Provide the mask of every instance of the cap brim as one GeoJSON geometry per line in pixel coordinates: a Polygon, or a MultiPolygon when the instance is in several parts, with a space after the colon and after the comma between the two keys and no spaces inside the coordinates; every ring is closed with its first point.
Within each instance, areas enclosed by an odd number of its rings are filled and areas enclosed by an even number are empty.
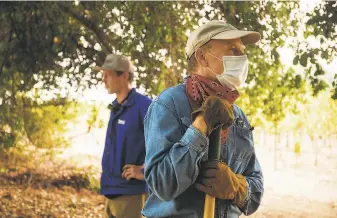
{"type": "Polygon", "coordinates": [[[113,69],[106,68],[103,66],[98,66],[90,68],[94,71],[98,71],[97,72],[99,71],[106,70],[111,70],[113,69]]]}
{"type": "MultiPolygon", "coordinates": [[[[111,70],[113,69],[106,68],[103,66],[101,67],[98,66],[90,68],[94,71],[98,71],[97,72],[104,70],[111,70]]],[[[129,73],[134,73],[134,69],[133,66],[129,73]]],[[[128,72],[123,70],[122,70],[124,72],[128,72]]]]}
{"type": "Polygon", "coordinates": [[[102,67],[99,67],[98,66],[90,68],[94,71],[99,71],[103,70],[102,67]]]}
{"type": "Polygon", "coordinates": [[[229,30],[229,31],[222,32],[212,37],[211,39],[220,39],[224,40],[240,38],[245,45],[252,44],[253,44],[259,41],[261,37],[261,36],[258,32],[250,31],[233,30],[229,30]]]}

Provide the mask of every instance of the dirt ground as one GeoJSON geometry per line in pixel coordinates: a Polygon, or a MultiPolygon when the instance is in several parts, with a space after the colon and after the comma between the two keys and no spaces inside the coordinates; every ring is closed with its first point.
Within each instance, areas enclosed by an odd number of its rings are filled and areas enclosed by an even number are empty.
{"type": "MultiPolygon", "coordinates": [[[[265,190],[261,205],[257,212],[248,217],[261,218],[266,218],[270,217],[275,218],[286,218],[290,217],[299,218],[337,218],[337,178],[336,159],[333,157],[329,163],[326,157],[322,157],[321,165],[314,167],[313,165],[303,166],[296,166],[288,164],[283,164],[279,163],[279,167],[276,171],[273,165],[273,154],[264,150],[257,150],[257,154],[259,158],[263,171],[264,177],[264,186],[265,190]]],[[[289,164],[291,156],[284,157],[289,164]]],[[[302,164],[307,162],[311,159],[309,157],[308,160],[301,160],[302,164]]]]}
{"type": "Polygon", "coordinates": [[[84,189],[77,190],[71,187],[67,186],[60,188],[51,187],[46,189],[39,189],[27,188],[23,186],[17,186],[13,185],[0,188],[0,217],[12,218],[17,217],[34,217],[63,218],[91,217],[102,217],[104,205],[104,201],[103,197],[91,191],[84,189]]]}
{"type": "MultiPolygon", "coordinates": [[[[6,217],[10,218],[19,217],[63,217],[102,217],[104,205],[104,201],[103,197],[94,192],[84,189],[77,190],[69,186],[57,187],[50,187],[46,189],[41,189],[27,188],[24,186],[18,186],[14,185],[2,186],[0,189],[0,217],[6,217]]],[[[337,218],[337,206],[335,205],[295,198],[290,196],[274,196],[264,199],[263,203],[257,212],[249,217],[256,218],[290,218],[288,217],[305,218],[309,217],[316,218],[337,218]]]]}
{"type": "MultiPolygon", "coordinates": [[[[11,163],[9,158],[5,160],[0,154],[0,218],[32,217],[33,218],[37,217],[56,218],[67,217],[71,218],[102,217],[104,208],[104,198],[96,192],[91,190],[97,190],[97,183],[95,188],[91,185],[91,179],[86,175],[90,174],[100,175],[96,168],[91,168],[88,166],[80,166],[83,168],[75,168],[67,165],[68,161],[57,163],[47,162],[29,167],[25,165],[21,167],[15,166],[11,163]]],[[[258,211],[249,217],[256,218],[329,218],[337,218],[337,170],[327,172],[319,169],[307,171],[301,169],[297,170],[275,170],[268,165],[271,161],[267,158],[261,158],[261,163],[263,167],[265,186],[265,191],[261,206],[258,211]]],[[[91,166],[99,166],[100,159],[92,159],[91,166]]],[[[260,157],[269,157],[269,154],[260,153],[260,157]]],[[[17,160],[17,162],[24,162],[24,160],[17,160]]]]}
{"type": "MultiPolygon", "coordinates": [[[[257,218],[288,218],[292,217],[297,218],[337,218],[337,205],[333,203],[323,203],[319,201],[315,201],[302,198],[299,198],[291,196],[282,196],[269,194],[263,200],[263,202],[257,212],[248,217],[257,218]]],[[[243,215],[240,217],[244,217],[243,215]]]]}
{"type": "Polygon", "coordinates": [[[96,187],[92,186],[90,174],[94,174],[91,167],[78,167],[64,161],[50,161],[49,157],[42,158],[44,154],[34,153],[35,159],[31,158],[32,154],[26,155],[18,155],[14,153],[6,154],[0,153],[0,218],[33,218],[38,217],[49,218],[70,217],[68,218],[87,217],[102,217],[104,206],[104,201],[103,197],[93,191],[96,187]]]}
{"type": "MultiPolygon", "coordinates": [[[[38,187],[34,185],[28,186],[20,180],[7,180],[4,184],[4,177],[0,176],[1,181],[0,192],[0,217],[12,218],[17,217],[53,217],[57,218],[66,217],[74,218],[81,217],[102,217],[104,206],[104,198],[97,193],[84,188],[78,188],[71,185],[55,185],[52,181],[51,185],[38,187]]],[[[269,193],[263,200],[262,204],[257,212],[249,217],[256,218],[287,218],[292,217],[305,218],[309,217],[316,218],[337,218],[337,206],[333,203],[324,203],[291,196],[282,196],[269,193]]]]}

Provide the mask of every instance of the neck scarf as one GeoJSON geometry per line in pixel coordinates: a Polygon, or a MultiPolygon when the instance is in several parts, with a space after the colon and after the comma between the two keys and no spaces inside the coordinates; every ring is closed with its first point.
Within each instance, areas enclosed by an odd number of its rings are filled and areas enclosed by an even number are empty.
{"type": "MultiPolygon", "coordinates": [[[[210,80],[202,76],[198,75],[191,75],[186,82],[186,91],[189,102],[193,112],[201,106],[208,96],[217,96],[228,101],[232,106],[235,101],[239,96],[239,94],[237,90],[232,91],[229,87],[222,86],[219,82],[210,80]]],[[[229,127],[221,131],[221,143],[223,144],[226,140],[229,132],[229,127]]],[[[193,121],[196,117],[192,117],[193,121]]]]}

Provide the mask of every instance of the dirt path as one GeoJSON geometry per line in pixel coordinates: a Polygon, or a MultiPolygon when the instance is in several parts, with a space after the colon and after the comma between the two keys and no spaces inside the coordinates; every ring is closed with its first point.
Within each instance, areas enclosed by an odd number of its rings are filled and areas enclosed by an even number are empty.
{"type": "Polygon", "coordinates": [[[50,217],[60,218],[67,217],[71,218],[84,217],[102,217],[104,205],[104,201],[103,197],[91,191],[85,189],[77,190],[71,187],[65,186],[61,188],[55,188],[39,189],[27,188],[13,185],[0,188],[0,217],[12,218],[19,217],[45,217],[52,218],[50,217]]]}
{"type": "MultiPolygon", "coordinates": [[[[27,188],[23,185],[19,186],[12,184],[0,188],[0,217],[12,218],[19,217],[48,217],[59,218],[67,217],[71,218],[102,217],[104,205],[104,198],[97,193],[84,189],[76,189],[69,186],[57,187],[50,187],[46,189],[41,189],[27,188]]],[[[268,196],[270,197],[264,198],[262,205],[257,212],[249,217],[256,218],[305,218],[309,217],[314,218],[337,218],[337,205],[296,198],[289,196],[268,196]]]]}
{"type": "Polygon", "coordinates": [[[310,218],[337,218],[337,206],[333,203],[328,203],[289,196],[272,195],[268,195],[263,201],[258,211],[254,214],[248,217],[257,218],[310,218]]]}
{"type": "MultiPolygon", "coordinates": [[[[20,217],[29,218],[41,217],[56,218],[66,217],[73,218],[102,217],[104,206],[104,197],[89,189],[90,185],[88,174],[95,172],[87,166],[82,166],[85,168],[79,169],[53,163],[40,165],[32,168],[22,167],[24,168],[13,167],[13,164],[8,165],[8,159],[0,158],[0,218],[16,218],[20,217]]],[[[305,172],[275,171],[266,167],[264,171],[265,173],[265,191],[262,203],[258,211],[249,217],[256,218],[337,218],[337,191],[335,171],[326,176],[313,171],[305,172]]]]}

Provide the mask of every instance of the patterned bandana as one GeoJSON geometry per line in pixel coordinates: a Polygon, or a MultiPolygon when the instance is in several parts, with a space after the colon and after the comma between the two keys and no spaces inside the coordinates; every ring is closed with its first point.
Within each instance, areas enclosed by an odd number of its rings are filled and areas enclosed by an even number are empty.
{"type": "MultiPolygon", "coordinates": [[[[219,82],[212,81],[206,78],[199,75],[191,75],[186,82],[186,91],[189,102],[193,112],[201,106],[208,96],[217,96],[228,101],[232,105],[239,96],[239,94],[237,90],[232,91],[229,87],[222,86],[219,82]]],[[[229,132],[229,128],[227,128],[221,132],[221,143],[223,144],[226,140],[229,132]]],[[[196,117],[192,117],[193,121],[196,117]]]]}

